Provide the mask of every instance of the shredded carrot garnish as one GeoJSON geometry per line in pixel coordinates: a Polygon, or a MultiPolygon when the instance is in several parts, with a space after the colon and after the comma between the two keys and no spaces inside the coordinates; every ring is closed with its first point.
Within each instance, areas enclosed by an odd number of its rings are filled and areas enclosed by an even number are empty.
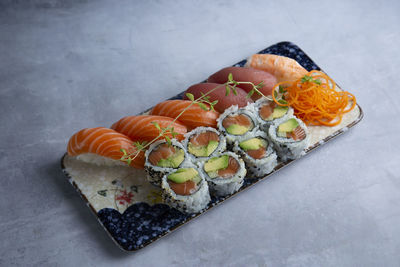
{"type": "Polygon", "coordinates": [[[272,96],[275,103],[281,106],[291,106],[294,110],[294,114],[308,125],[333,126],[340,124],[342,120],[343,115],[353,110],[356,104],[356,99],[354,95],[346,91],[342,91],[336,87],[335,82],[328,76],[324,72],[313,70],[301,78],[293,82],[283,82],[277,83],[274,87],[272,96]],[[278,96],[279,96],[286,101],[280,100],[278,96]]]}

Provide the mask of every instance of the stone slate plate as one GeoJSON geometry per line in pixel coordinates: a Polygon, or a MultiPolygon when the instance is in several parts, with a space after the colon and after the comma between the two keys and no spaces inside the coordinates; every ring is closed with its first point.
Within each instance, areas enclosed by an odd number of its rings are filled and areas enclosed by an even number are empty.
{"type": "MultiPolygon", "coordinates": [[[[112,205],[99,204],[98,196],[95,198],[91,196],[82,182],[82,179],[92,187],[90,183],[98,177],[81,178],[83,177],[90,176],[89,172],[90,166],[78,167],[72,163],[67,155],[64,155],[61,161],[61,166],[65,175],[97,217],[99,221],[118,246],[124,250],[129,251],[134,251],[148,245],[210,209],[258,182],[266,178],[295,160],[293,160],[283,163],[279,163],[272,173],[262,178],[246,178],[244,183],[240,190],[232,195],[225,197],[213,197],[206,210],[200,213],[188,215],[180,212],[162,203],[149,201],[146,197],[141,196],[137,197],[134,202],[130,202],[134,194],[138,193],[138,186],[146,187],[141,180],[141,185],[131,185],[129,193],[124,185],[119,189],[111,189],[124,193],[117,198],[115,192],[113,201],[126,204],[125,210],[121,214],[118,204],[112,205]]],[[[311,131],[314,136],[309,147],[306,150],[306,154],[330,140],[346,131],[358,123],[363,118],[363,112],[358,104],[354,111],[350,112],[340,125],[335,128],[329,127],[311,127],[311,131]]],[[[279,55],[293,58],[308,70],[320,70],[320,68],[297,46],[289,42],[280,42],[265,49],[259,52],[279,55]]],[[[106,197],[108,190],[93,189],[99,195],[106,197]]],[[[247,60],[242,60],[233,66],[243,66],[247,60]]],[[[184,93],[183,92],[170,99],[181,99],[184,93]]],[[[112,185],[118,184],[121,181],[113,180],[112,185]]],[[[105,168],[101,173],[107,172],[105,168]]],[[[144,179],[141,177],[135,177],[142,180],[144,179]]],[[[154,193],[157,199],[157,193],[154,193]]]]}

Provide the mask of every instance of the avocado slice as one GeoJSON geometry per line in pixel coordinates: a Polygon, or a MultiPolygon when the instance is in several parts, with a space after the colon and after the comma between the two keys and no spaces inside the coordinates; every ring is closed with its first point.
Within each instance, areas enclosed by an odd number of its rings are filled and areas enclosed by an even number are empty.
{"type": "Polygon", "coordinates": [[[242,149],[246,151],[249,150],[256,150],[262,147],[265,147],[266,145],[266,141],[260,138],[253,138],[246,140],[240,143],[239,144],[239,145],[242,149]]]}
{"type": "Polygon", "coordinates": [[[287,113],[288,109],[288,107],[284,106],[276,106],[273,111],[272,118],[274,119],[279,118],[283,116],[287,113]]]}
{"type": "Polygon", "coordinates": [[[175,154],[166,159],[161,159],[157,164],[157,166],[162,167],[177,168],[183,161],[185,156],[183,150],[178,148],[175,154]]]}
{"type": "Polygon", "coordinates": [[[207,173],[212,172],[218,171],[218,170],[227,168],[229,163],[229,157],[228,155],[224,155],[220,157],[216,157],[212,158],[205,163],[204,165],[204,169],[207,173]]]}
{"type": "Polygon", "coordinates": [[[212,139],[207,146],[195,146],[190,143],[189,143],[188,147],[188,151],[192,154],[198,157],[207,157],[214,152],[217,147],[218,147],[219,143],[218,141],[213,141],[212,139]]]}
{"type": "MultiPolygon", "coordinates": [[[[195,177],[199,177],[198,181],[200,178],[197,171],[193,168],[182,168],[173,173],[169,175],[168,174],[168,179],[176,183],[182,183],[186,182],[190,180],[194,180],[195,177]]],[[[197,180],[196,184],[198,182],[197,180]]]]}
{"type": "Polygon", "coordinates": [[[299,124],[297,120],[293,118],[292,118],[279,125],[278,130],[278,132],[283,132],[287,133],[288,132],[292,132],[299,124]]]}
{"type": "Polygon", "coordinates": [[[242,135],[246,133],[249,130],[248,127],[236,124],[231,124],[226,130],[229,134],[236,135],[242,135]]]}

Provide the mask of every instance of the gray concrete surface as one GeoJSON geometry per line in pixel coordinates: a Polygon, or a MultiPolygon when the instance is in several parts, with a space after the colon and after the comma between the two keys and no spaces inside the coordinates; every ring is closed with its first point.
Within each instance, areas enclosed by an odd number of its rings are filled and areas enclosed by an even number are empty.
{"type": "Polygon", "coordinates": [[[400,1],[304,1],[297,3],[288,0],[254,1],[10,1],[0,2],[0,166],[1,174],[0,197],[0,266],[43,266],[217,266],[400,266],[400,166],[399,145],[400,119],[398,74],[400,67],[400,1]],[[292,41],[303,49],[344,88],[354,93],[365,112],[365,119],[355,128],[263,182],[137,253],[126,253],[116,247],[60,171],[59,162],[71,134],[84,127],[107,126],[126,114],[135,114],[203,79],[220,68],[231,64],[269,45],[284,40],[292,41]]]}

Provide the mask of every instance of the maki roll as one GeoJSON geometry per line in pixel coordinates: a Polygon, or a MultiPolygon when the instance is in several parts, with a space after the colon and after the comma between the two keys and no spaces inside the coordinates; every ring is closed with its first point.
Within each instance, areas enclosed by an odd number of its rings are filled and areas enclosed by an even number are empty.
{"type": "Polygon", "coordinates": [[[246,170],[245,165],[242,159],[239,159],[238,155],[232,152],[225,152],[202,163],[201,167],[210,189],[210,193],[215,196],[225,196],[233,193],[239,190],[243,183],[246,174],[246,170]]]}
{"type": "Polygon", "coordinates": [[[246,163],[246,167],[250,176],[260,177],[268,174],[273,171],[273,170],[277,164],[277,156],[273,148],[273,144],[267,140],[267,135],[264,131],[260,131],[255,132],[253,136],[249,137],[247,136],[236,141],[233,150],[240,155],[245,162],[246,163]]]}
{"type": "MultiPolygon", "coordinates": [[[[289,117],[293,116],[293,108],[286,106],[279,106],[273,101],[266,98],[262,98],[255,102],[254,108],[254,112],[258,115],[256,116],[262,130],[267,131],[270,125],[278,123],[285,121],[289,117]]],[[[285,100],[280,100],[283,101],[285,100]]]]}
{"type": "Polygon", "coordinates": [[[183,166],[187,161],[187,155],[184,148],[181,143],[174,139],[172,139],[170,145],[164,140],[159,140],[153,143],[145,153],[145,169],[147,173],[147,178],[149,182],[157,186],[160,186],[162,177],[167,173],[168,173],[183,166]]]}
{"type": "Polygon", "coordinates": [[[187,153],[192,160],[193,161],[200,160],[204,160],[211,156],[223,151],[226,149],[226,138],[215,129],[210,127],[199,127],[187,134],[183,144],[187,151],[187,153]]]}
{"type": "Polygon", "coordinates": [[[298,158],[304,154],[304,149],[308,148],[310,137],[306,125],[299,119],[295,117],[290,117],[286,121],[274,124],[269,128],[268,133],[270,139],[273,143],[279,158],[283,161],[290,159],[294,159],[298,158]]]}
{"type": "Polygon", "coordinates": [[[194,213],[199,212],[205,209],[210,200],[208,185],[203,176],[194,165],[189,165],[185,168],[180,168],[169,173],[163,176],[161,183],[163,201],[170,206],[184,213],[194,213]]]}
{"type": "Polygon", "coordinates": [[[239,108],[235,105],[225,110],[225,112],[219,117],[218,122],[218,127],[219,131],[225,135],[227,143],[232,147],[234,143],[234,141],[241,137],[251,132],[257,128],[257,120],[252,112],[245,108],[239,108]]]}

